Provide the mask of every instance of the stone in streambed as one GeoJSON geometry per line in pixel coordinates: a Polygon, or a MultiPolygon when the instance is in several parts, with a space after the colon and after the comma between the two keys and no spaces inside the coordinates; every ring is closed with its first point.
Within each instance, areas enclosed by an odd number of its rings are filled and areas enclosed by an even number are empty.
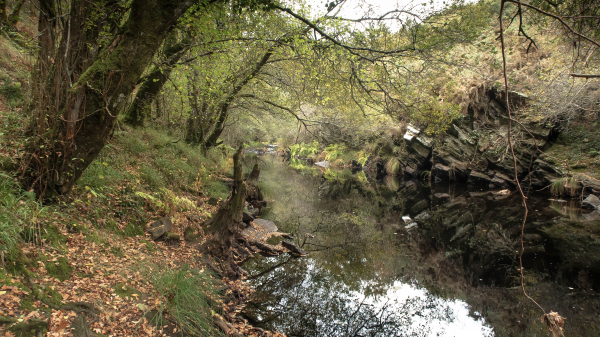
{"type": "Polygon", "coordinates": [[[248,222],[252,221],[256,218],[250,214],[246,212],[243,212],[243,216],[242,221],[247,223],[248,222]]]}
{"type": "Polygon", "coordinates": [[[600,209],[600,199],[591,193],[587,198],[583,200],[581,204],[581,208],[587,209],[598,210],[600,209]]]}

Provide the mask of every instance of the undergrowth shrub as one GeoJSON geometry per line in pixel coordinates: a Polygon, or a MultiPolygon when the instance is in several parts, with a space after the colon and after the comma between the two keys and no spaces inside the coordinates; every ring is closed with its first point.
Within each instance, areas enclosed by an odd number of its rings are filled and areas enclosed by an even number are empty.
{"type": "Polygon", "coordinates": [[[558,179],[551,184],[550,189],[552,195],[568,195],[572,196],[576,195],[581,186],[579,182],[575,177],[564,177],[559,179],[558,179]]]}
{"type": "Polygon", "coordinates": [[[165,313],[168,314],[175,319],[178,326],[185,333],[196,336],[222,336],[222,334],[213,323],[212,314],[221,310],[221,304],[220,295],[214,281],[208,272],[190,268],[186,264],[178,268],[168,269],[155,267],[148,271],[154,287],[160,299],[159,312],[150,319],[157,327],[166,325],[165,313]]]}
{"type": "Polygon", "coordinates": [[[18,184],[14,181],[12,177],[4,173],[0,173],[0,251],[7,252],[12,250],[16,246],[20,239],[19,234],[27,227],[31,224],[35,224],[38,216],[42,215],[47,209],[36,202],[35,195],[31,192],[21,193],[18,184]]]}

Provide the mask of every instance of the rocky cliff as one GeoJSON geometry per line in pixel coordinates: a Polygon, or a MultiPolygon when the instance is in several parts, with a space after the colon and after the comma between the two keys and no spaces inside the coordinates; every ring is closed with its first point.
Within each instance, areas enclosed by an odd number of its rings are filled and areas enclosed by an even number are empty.
{"type": "MultiPolygon", "coordinates": [[[[424,170],[430,170],[432,181],[454,181],[500,188],[507,188],[515,186],[514,163],[508,142],[508,124],[509,120],[504,93],[495,89],[479,89],[471,98],[467,109],[467,114],[452,123],[444,135],[434,138],[426,135],[413,125],[409,126],[402,141],[407,145],[407,155],[399,158],[404,175],[413,176],[424,170]]],[[[519,113],[528,109],[528,96],[515,92],[509,92],[509,98],[513,119],[511,137],[516,157],[518,178],[525,188],[540,189],[547,187],[559,179],[568,175],[555,161],[544,153],[557,138],[558,132],[552,126],[527,118],[525,113],[519,113]]],[[[587,187],[599,189],[598,181],[588,180],[582,175],[577,181],[587,187]]]]}

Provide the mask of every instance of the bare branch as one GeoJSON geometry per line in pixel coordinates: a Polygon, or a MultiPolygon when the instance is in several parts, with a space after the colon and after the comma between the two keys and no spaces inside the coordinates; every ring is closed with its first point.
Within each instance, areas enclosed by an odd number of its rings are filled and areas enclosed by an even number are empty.
{"type": "Polygon", "coordinates": [[[593,78],[600,78],[600,74],[579,74],[571,73],[570,76],[580,78],[588,78],[586,79],[593,78]]]}

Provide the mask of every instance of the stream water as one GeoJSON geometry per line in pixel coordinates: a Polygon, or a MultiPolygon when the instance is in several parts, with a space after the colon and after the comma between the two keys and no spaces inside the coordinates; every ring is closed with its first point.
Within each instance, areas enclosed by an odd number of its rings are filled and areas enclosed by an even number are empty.
{"type": "MultiPolygon", "coordinates": [[[[275,257],[258,256],[243,264],[256,291],[243,313],[252,324],[292,336],[550,336],[547,327],[541,322],[542,310],[522,294],[519,260],[521,224],[524,211],[520,197],[515,193],[508,195],[476,187],[409,181],[387,176],[383,181],[372,181],[361,171],[356,173],[311,167],[300,161],[282,162],[281,158],[270,155],[261,157],[261,187],[269,206],[263,210],[263,217],[276,223],[281,231],[295,234],[295,242],[311,253],[306,257],[296,258],[286,255],[275,257]]],[[[555,311],[566,318],[565,336],[600,336],[600,268],[600,221],[600,215],[579,209],[577,201],[556,200],[552,196],[538,192],[529,196],[529,215],[525,226],[523,267],[525,288],[546,312],[555,311]]]]}

